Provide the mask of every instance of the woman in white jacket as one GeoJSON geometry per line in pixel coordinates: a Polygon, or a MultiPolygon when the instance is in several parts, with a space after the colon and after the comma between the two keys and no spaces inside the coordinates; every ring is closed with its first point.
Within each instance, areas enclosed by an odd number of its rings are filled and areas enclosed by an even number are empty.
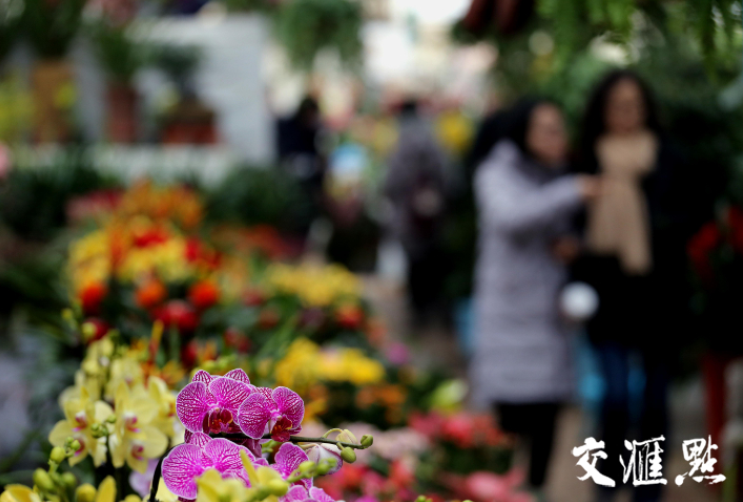
{"type": "Polygon", "coordinates": [[[480,226],[479,255],[475,273],[476,329],[476,349],[471,368],[474,401],[496,407],[502,428],[530,442],[529,483],[536,492],[543,486],[551,452],[556,417],[560,404],[570,397],[573,385],[567,335],[557,308],[558,294],[566,279],[565,261],[570,253],[568,232],[572,215],[599,190],[597,178],[587,176],[563,176],[568,147],[562,111],[550,101],[539,100],[520,103],[512,110],[507,137],[498,142],[476,171],[474,183],[480,226]]]}

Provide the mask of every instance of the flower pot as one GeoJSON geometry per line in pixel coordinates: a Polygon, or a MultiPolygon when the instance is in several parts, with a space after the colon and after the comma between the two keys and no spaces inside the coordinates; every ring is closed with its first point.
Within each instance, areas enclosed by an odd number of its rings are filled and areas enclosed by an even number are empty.
{"type": "Polygon", "coordinates": [[[65,60],[42,60],[36,62],[32,70],[31,80],[34,109],[34,119],[33,136],[36,141],[41,143],[52,142],[64,142],[70,139],[72,134],[72,110],[75,101],[74,78],[71,64],[65,60]]]}
{"type": "Polygon", "coordinates": [[[218,139],[215,112],[195,98],[185,98],[165,118],[161,134],[161,141],[165,144],[188,144],[209,145],[218,143],[218,139]]]}
{"type": "Polygon", "coordinates": [[[109,141],[116,143],[135,143],[138,137],[138,95],[136,89],[131,85],[126,83],[110,82],[107,87],[106,92],[107,115],[106,118],[106,134],[109,141]]]}

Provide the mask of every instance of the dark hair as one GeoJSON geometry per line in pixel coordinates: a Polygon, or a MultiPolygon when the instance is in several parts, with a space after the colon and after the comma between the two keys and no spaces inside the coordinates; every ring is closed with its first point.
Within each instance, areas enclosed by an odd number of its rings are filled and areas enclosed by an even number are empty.
{"type": "Polygon", "coordinates": [[[646,121],[646,127],[661,136],[661,129],[654,97],[650,89],[638,74],[630,70],[619,69],[607,73],[596,86],[586,106],[582,125],[580,158],[581,170],[594,172],[597,168],[597,161],[595,151],[595,145],[597,141],[606,131],[606,107],[610,91],[622,80],[630,80],[636,83],[640,89],[645,109],[646,121]]]}
{"type": "Polygon", "coordinates": [[[295,115],[295,119],[301,122],[305,122],[315,115],[319,114],[320,110],[317,100],[314,97],[307,95],[302,100],[296,111],[295,115]]]}
{"type": "Polygon", "coordinates": [[[419,108],[419,104],[417,100],[413,98],[407,98],[400,104],[399,111],[399,116],[413,116],[417,114],[419,108]]]}
{"type": "Polygon", "coordinates": [[[548,105],[553,106],[561,110],[560,106],[551,99],[541,98],[526,98],[522,99],[515,104],[509,112],[507,130],[505,137],[513,141],[523,154],[530,157],[535,157],[527,145],[527,137],[533,114],[536,108],[543,105],[548,105]]]}

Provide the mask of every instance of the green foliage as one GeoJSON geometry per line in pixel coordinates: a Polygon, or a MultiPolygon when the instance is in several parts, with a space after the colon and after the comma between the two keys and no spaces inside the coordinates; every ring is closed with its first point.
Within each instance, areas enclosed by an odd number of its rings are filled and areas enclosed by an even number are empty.
{"type": "Polygon", "coordinates": [[[35,240],[47,240],[54,237],[66,224],[66,216],[65,211],[67,203],[72,197],[114,185],[114,181],[104,176],[77,156],[72,156],[57,164],[46,167],[24,166],[14,166],[0,191],[0,222],[21,238],[35,240]]]}
{"type": "Polygon", "coordinates": [[[183,88],[196,70],[202,58],[202,54],[199,47],[195,46],[190,46],[166,44],[160,44],[153,47],[151,61],[153,65],[162,71],[179,87],[183,88]]]}
{"type": "Polygon", "coordinates": [[[48,59],[60,59],[65,56],[80,27],[82,12],[86,0],[67,0],[52,2],[45,0],[25,0],[25,7],[22,18],[23,28],[28,38],[39,56],[48,59]]]}
{"type": "Polygon", "coordinates": [[[207,217],[213,221],[229,221],[247,225],[268,224],[283,230],[293,231],[308,224],[308,219],[312,217],[309,196],[300,186],[296,180],[277,168],[268,168],[244,167],[233,170],[217,188],[206,194],[207,217]]]}
{"type": "Polygon", "coordinates": [[[102,20],[88,25],[86,30],[93,43],[94,49],[99,61],[110,79],[122,83],[130,83],[138,70],[145,64],[147,51],[145,44],[133,40],[126,26],[114,26],[102,20]]]}
{"type": "Polygon", "coordinates": [[[283,3],[277,14],[277,34],[279,40],[285,48],[292,64],[302,70],[311,70],[317,53],[325,49],[333,49],[337,52],[342,62],[352,68],[359,64],[363,48],[360,36],[363,21],[361,3],[350,0],[295,0],[283,3]]]}

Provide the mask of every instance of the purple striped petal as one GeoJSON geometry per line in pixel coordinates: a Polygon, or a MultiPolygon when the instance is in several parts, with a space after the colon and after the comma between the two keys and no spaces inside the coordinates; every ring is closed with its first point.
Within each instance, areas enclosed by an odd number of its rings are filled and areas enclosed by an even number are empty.
{"type": "Polygon", "coordinates": [[[216,399],[208,392],[206,383],[197,381],[189,383],[177,396],[176,405],[176,413],[186,429],[192,432],[202,432],[203,428],[203,421],[210,408],[216,405],[216,399]]]}
{"type": "MultiPolygon", "coordinates": [[[[204,448],[204,453],[209,459],[215,468],[221,473],[228,473],[232,471],[240,471],[245,470],[239,454],[241,447],[226,439],[220,438],[209,441],[204,448]]],[[[248,452],[249,456],[253,455],[248,452]]]]}
{"type": "Polygon", "coordinates": [[[268,405],[268,401],[263,393],[253,393],[243,402],[238,411],[237,418],[238,425],[244,434],[249,437],[255,439],[261,439],[265,431],[271,415],[268,405]]]}
{"type": "Polygon", "coordinates": [[[314,487],[309,490],[310,498],[318,502],[337,502],[333,498],[328,495],[323,489],[314,487]]]}
{"type": "Polygon", "coordinates": [[[204,370],[198,370],[194,375],[191,382],[195,382],[199,381],[204,383],[208,385],[212,380],[213,378],[209,373],[204,370]]]}
{"type": "Polygon", "coordinates": [[[292,422],[292,431],[296,431],[301,430],[301,425],[304,415],[304,403],[300,396],[295,392],[285,387],[277,387],[272,394],[273,400],[277,403],[278,409],[281,414],[292,422]]]}
{"type": "Polygon", "coordinates": [[[239,381],[248,385],[250,385],[250,380],[248,376],[243,369],[238,368],[233,370],[224,375],[228,378],[239,381]]]}
{"type": "Polygon", "coordinates": [[[175,447],[163,461],[162,470],[162,477],[168,489],[175,495],[188,499],[195,499],[197,494],[197,487],[195,478],[201,475],[209,466],[209,461],[203,453],[199,446],[187,444],[183,444],[175,447]]]}
{"type": "Polygon", "coordinates": [[[193,433],[186,431],[187,437],[184,438],[186,443],[195,445],[203,448],[207,444],[212,441],[212,438],[207,434],[201,432],[193,433]]]}
{"type": "Polygon", "coordinates": [[[309,494],[307,490],[304,486],[300,485],[296,485],[291,488],[281,500],[284,502],[303,502],[309,498],[309,494]]]}
{"type": "Polygon", "coordinates": [[[267,399],[272,400],[272,395],[273,391],[271,388],[265,387],[259,387],[255,390],[265,396],[267,399]]]}
{"type": "MultiPolygon", "coordinates": [[[[288,478],[299,466],[303,462],[308,460],[308,456],[301,447],[291,443],[284,443],[279,449],[275,456],[275,462],[271,467],[281,474],[284,479],[288,478]]],[[[308,489],[312,487],[312,479],[300,479],[300,483],[308,489]]]]}
{"type": "Polygon", "coordinates": [[[220,407],[229,410],[234,416],[239,407],[251,393],[252,386],[239,381],[228,378],[218,377],[213,380],[208,386],[208,390],[216,400],[220,407]]]}

